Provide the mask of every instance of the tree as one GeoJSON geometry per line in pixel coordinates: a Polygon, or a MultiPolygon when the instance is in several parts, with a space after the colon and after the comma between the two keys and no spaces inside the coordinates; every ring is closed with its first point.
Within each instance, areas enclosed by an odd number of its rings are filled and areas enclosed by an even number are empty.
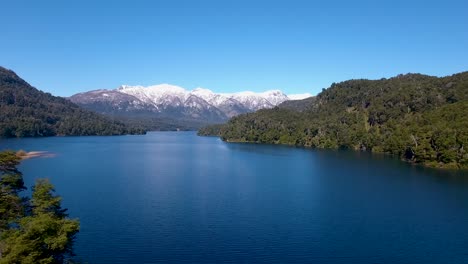
{"type": "Polygon", "coordinates": [[[418,74],[407,74],[388,79],[376,80],[351,80],[333,84],[311,100],[307,99],[293,105],[286,103],[274,108],[236,116],[220,127],[210,127],[200,130],[200,135],[219,135],[221,139],[230,142],[249,142],[296,145],[320,148],[345,148],[378,152],[384,152],[400,156],[404,160],[429,166],[451,168],[468,168],[468,154],[466,150],[468,143],[468,71],[454,75],[440,78],[418,74]]]}
{"type": "Polygon", "coordinates": [[[34,187],[31,199],[21,198],[18,193],[25,187],[17,183],[22,181],[21,174],[15,169],[19,161],[14,166],[10,166],[16,162],[10,162],[15,160],[12,156],[15,152],[0,152],[0,166],[2,175],[1,182],[0,210],[7,212],[19,205],[23,210],[16,210],[14,214],[1,214],[2,225],[0,227],[0,264],[7,263],[63,263],[73,255],[72,248],[75,236],[79,230],[79,222],[75,219],[69,219],[65,209],[61,209],[61,197],[54,194],[55,191],[53,185],[46,179],[38,179],[34,187]],[[17,171],[16,178],[10,176],[12,171],[17,171]]]}
{"type": "Polygon", "coordinates": [[[21,172],[18,171],[16,167],[19,163],[20,159],[14,151],[4,151],[0,153],[0,233],[7,228],[13,222],[24,215],[25,212],[24,201],[18,194],[25,188],[21,172]]]}
{"type": "Polygon", "coordinates": [[[19,165],[21,158],[16,155],[16,152],[9,150],[4,151],[0,152],[0,171],[3,175],[3,173],[12,172],[17,172],[17,170],[16,166],[19,165]]]}

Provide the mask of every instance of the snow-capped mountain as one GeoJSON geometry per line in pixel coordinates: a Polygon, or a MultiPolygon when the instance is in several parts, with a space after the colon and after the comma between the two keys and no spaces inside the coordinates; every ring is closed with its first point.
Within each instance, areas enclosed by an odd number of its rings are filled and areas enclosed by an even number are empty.
{"type": "MultiPolygon", "coordinates": [[[[203,121],[207,123],[223,122],[229,118],[243,113],[250,112],[265,108],[272,108],[287,100],[291,100],[291,98],[279,90],[274,90],[258,93],[248,91],[228,94],[226,93],[215,93],[209,89],[201,88],[197,88],[191,91],[185,89],[181,87],[167,84],[161,84],[146,87],[142,86],[133,86],[123,85],[116,89],[112,90],[96,90],[77,94],[70,97],[71,101],[92,110],[104,113],[123,114],[128,115],[136,112],[171,118],[203,121]]],[[[292,95],[292,98],[297,99],[301,97],[307,97],[308,93],[303,95],[292,95]]]]}
{"type": "Polygon", "coordinates": [[[166,84],[159,84],[161,85],[147,86],[149,87],[137,86],[133,86],[123,85],[117,89],[117,91],[126,94],[131,95],[137,98],[146,103],[154,105],[158,110],[161,106],[163,109],[168,106],[176,107],[183,106],[184,102],[188,99],[189,95],[186,90],[180,87],[172,85],[166,84]]]}
{"type": "Polygon", "coordinates": [[[131,95],[119,92],[115,90],[95,90],[93,91],[76,94],[70,97],[71,101],[91,109],[98,112],[105,112],[134,111],[145,111],[152,110],[153,106],[131,95]]]}

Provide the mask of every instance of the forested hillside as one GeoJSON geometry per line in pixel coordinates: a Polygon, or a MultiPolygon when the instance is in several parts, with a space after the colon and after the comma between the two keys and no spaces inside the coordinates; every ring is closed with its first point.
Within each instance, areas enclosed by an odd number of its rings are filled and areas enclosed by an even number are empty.
{"type": "Polygon", "coordinates": [[[291,110],[300,111],[301,112],[306,110],[311,107],[314,103],[316,99],[316,97],[311,97],[301,100],[294,100],[286,101],[278,105],[279,108],[282,108],[291,110]]]}
{"type": "Polygon", "coordinates": [[[145,132],[144,130],[129,127],[120,122],[112,120],[95,113],[82,109],[68,100],[45,93],[38,90],[31,86],[12,71],[0,67],[0,137],[28,137],[43,136],[66,135],[110,135],[133,134],[140,134],[145,132]]]}
{"type": "MultiPolygon", "coordinates": [[[[322,148],[344,148],[396,154],[408,161],[438,167],[468,168],[468,154],[466,150],[468,143],[468,71],[450,76],[441,78],[417,74],[407,74],[388,79],[374,80],[351,80],[332,85],[323,91],[305,107],[299,104],[302,111],[297,111],[290,107],[284,108],[277,107],[269,110],[261,110],[255,113],[246,114],[233,118],[224,126],[209,132],[219,134],[223,140],[233,142],[247,142],[285,144],[322,148]]],[[[206,129],[199,134],[210,134],[206,129]]]]}

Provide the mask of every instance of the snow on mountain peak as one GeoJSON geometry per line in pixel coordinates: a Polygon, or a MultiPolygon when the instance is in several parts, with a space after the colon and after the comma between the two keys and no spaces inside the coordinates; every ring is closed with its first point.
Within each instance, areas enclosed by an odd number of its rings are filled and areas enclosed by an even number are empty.
{"type": "Polygon", "coordinates": [[[183,92],[187,92],[184,88],[174,85],[163,83],[165,84],[161,84],[148,86],[135,85],[137,86],[125,85],[121,85],[118,89],[118,90],[123,92],[135,90],[150,90],[155,92],[160,91],[166,91],[183,92]]]}
{"type": "Polygon", "coordinates": [[[199,87],[189,92],[192,94],[202,98],[205,100],[213,98],[213,97],[217,95],[212,91],[211,90],[199,87]]]}
{"type": "Polygon", "coordinates": [[[310,97],[314,96],[313,95],[309,93],[304,93],[300,94],[292,94],[288,95],[288,98],[291,100],[300,100],[310,97]]]}
{"type": "Polygon", "coordinates": [[[170,92],[188,92],[183,88],[175,85],[167,84],[160,84],[158,85],[154,85],[146,87],[146,89],[157,90],[164,90],[170,92]]]}
{"type": "MultiPolygon", "coordinates": [[[[192,96],[200,98],[208,104],[217,107],[224,107],[228,106],[233,107],[236,105],[241,108],[249,109],[253,111],[264,108],[271,108],[285,101],[293,99],[296,100],[305,98],[310,96],[310,94],[298,94],[289,96],[285,94],[280,90],[270,90],[263,92],[244,91],[233,93],[216,93],[208,89],[199,87],[190,91],[178,86],[167,84],[160,84],[149,86],[136,86],[122,85],[117,89],[119,92],[131,95],[146,103],[152,104],[157,108],[171,106],[184,106],[188,99],[192,96]]],[[[193,102],[193,99],[189,101],[193,102]]]]}
{"type": "Polygon", "coordinates": [[[285,101],[289,100],[288,96],[281,91],[279,90],[271,90],[269,91],[268,91],[261,93],[262,97],[269,101],[271,103],[276,106],[277,105],[285,101]]]}
{"type": "Polygon", "coordinates": [[[196,88],[191,92],[194,93],[210,94],[211,94],[215,93],[209,89],[204,88],[200,87],[198,87],[196,88]]]}
{"type": "Polygon", "coordinates": [[[136,97],[142,101],[153,105],[158,108],[162,105],[163,107],[171,105],[174,106],[181,106],[186,99],[188,98],[189,94],[184,88],[178,86],[167,84],[159,84],[145,87],[143,86],[134,86],[122,85],[117,91],[128,94],[136,97]]]}
{"type": "Polygon", "coordinates": [[[261,93],[263,95],[277,95],[281,96],[285,94],[280,90],[269,90],[261,93]]]}

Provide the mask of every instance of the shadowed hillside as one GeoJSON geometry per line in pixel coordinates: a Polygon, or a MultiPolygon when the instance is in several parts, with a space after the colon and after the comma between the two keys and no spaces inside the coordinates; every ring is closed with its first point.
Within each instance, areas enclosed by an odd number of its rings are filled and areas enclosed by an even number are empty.
{"type": "Polygon", "coordinates": [[[115,121],[92,112],[82,109],[73,103],[61,97],[52,96],[51,94],[40,91],[31,86],[12,71],[4,68],[0,66],[0,137],[29,137],[44,136],[67,135],[111,135],[134,134],[141,134],[146,131],[129,127],[120,122],[115,121]]]}

